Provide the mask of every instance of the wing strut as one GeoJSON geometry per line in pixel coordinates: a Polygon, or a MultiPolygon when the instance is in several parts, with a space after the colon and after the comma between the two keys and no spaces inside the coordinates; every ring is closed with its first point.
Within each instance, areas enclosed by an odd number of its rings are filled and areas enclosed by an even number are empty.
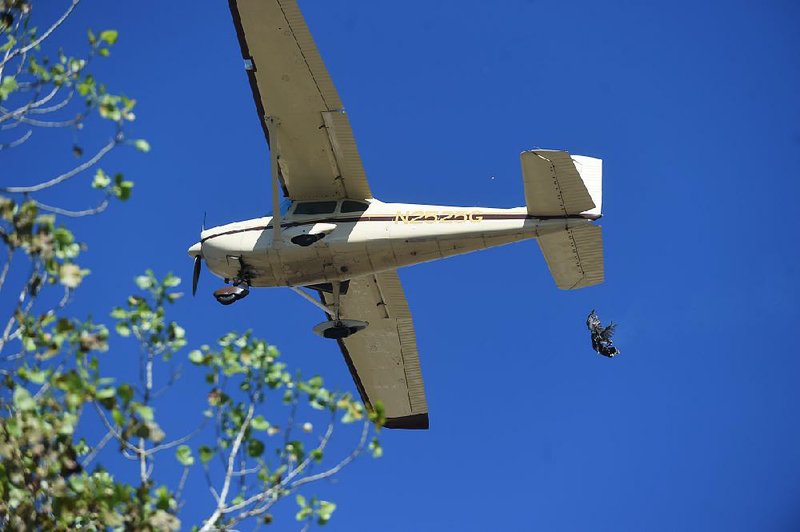
{"type": "Polygon", "coordinates": [[[273,238],[273,245],[281,241],[281,223],[280,200],[280,181],[278,161],[278,142],[276,128],[276,123],[272,117],[268,117],[265,121],[268,129],[268,133],[270,141],[271,176],[272,182],[272,210],[273,238]]]}

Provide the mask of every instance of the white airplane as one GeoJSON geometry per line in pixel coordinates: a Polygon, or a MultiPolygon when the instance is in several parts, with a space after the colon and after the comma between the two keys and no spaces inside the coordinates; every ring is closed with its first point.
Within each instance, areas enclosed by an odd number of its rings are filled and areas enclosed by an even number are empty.
{"type": "Polygon", "coordinates": [[[536,239],[559,289],[574,289],[601,283],[604,279],[601,228],[591,223],[601,216],[601,160],[589,157],[573,156],[564,151],[534,150],[521,153],[526,206],[512,209],[385,203],[374,198],[367,181],[346,113],[295,0],[229,0],[259,118],[271,149],[272,215],[202,230],[199,242],[190,247],[189,254],[196,259],[192,286],[195,293],[202,262],[229,285],[213,294],[225,306],[245,297],[252,287],[289,287],[322,310],[329,319],[313,328],[316,334],[337,340],[364,404],[369,408],[378,400],[384,405],[388,428],[428,429],[429,419],[412,318],[396,269],[407,266],[528,239],[536,239]]]}

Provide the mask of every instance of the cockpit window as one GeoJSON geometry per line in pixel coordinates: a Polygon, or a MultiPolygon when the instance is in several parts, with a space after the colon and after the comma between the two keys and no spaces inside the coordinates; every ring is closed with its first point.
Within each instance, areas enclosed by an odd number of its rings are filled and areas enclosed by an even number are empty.
{"type": "Polygon", "coordinates": [[[295,208],[294,213],[296,215],[308,215],[327,214],[331,214],[335,211],[337,203],[336,201],[322,201],[318,202],[308,202],[298,203],[295,208]]]}
{"type": "Polygon", "coordinates": [[[347,213],[362,212],[368,209],[369,204],[364,202],[348,200],[342,201],[341,209],[340,213],[347,213]]]}

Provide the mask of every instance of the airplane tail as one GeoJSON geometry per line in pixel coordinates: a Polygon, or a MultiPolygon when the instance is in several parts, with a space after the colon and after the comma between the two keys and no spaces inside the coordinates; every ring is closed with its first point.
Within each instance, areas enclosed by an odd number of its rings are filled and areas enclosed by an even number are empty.
{"type": "MultiPolygon", "coordinates": [[[[521,158],[528,214],[541,217],[568,217],[579,216],[592,219],[600,218],[602,205],[602,161],[596,158],[581,156],[571,156],[565,151],[535,150],[521,153],[521,158]]],[[[563,229],[540,235],[537,240],[556,284],[561,289],[577,289],[602,283],[604,278],[602,235],[600,227],[582,221],[576,224],[566,220],[563,229]]]]}
{"type": "Polygon", "coordinates": [[[584,156],[571,156],[567,151],[543,150],[522,151],[521,158],[526,202],[529,214],[543,216],[600,215],[602,199],[602,159],[584,156]]]}

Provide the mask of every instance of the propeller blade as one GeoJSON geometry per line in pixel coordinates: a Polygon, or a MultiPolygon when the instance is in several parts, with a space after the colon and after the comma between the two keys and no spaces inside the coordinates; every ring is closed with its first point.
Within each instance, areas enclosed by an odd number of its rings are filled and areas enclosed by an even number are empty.
{"type": "Polygon", "coordinates": [[[193,273],[192,282],[192,295],[194,296],[196,293],[198,283],[201,270],[202,262],[202,257],[198,254],[195,258],[193,273]]]}

